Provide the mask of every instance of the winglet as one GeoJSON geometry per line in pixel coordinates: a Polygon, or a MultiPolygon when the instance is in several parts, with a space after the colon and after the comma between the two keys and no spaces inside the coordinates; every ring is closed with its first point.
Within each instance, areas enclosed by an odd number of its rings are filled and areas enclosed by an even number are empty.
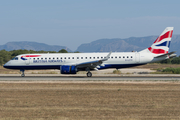
{"type": "Polygon", "coordinates": [[[108,60],[112,52],[112,50],[105,58],[100,61],[104,61],[108,60]]]}

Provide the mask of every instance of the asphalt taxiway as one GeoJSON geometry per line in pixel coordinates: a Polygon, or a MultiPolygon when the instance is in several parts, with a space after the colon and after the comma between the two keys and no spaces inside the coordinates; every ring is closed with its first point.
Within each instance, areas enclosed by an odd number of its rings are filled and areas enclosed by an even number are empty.
{"type": "Polygon", "coordinates": [[[101,76],[97,77],[99,76],[90,77],[78,76],[27,76],[23,77],[17,76],[0,76],[0,81],[149,81],[147,80],[152,81],[168,81],[173,80],[180,81],[180,76],[117,76],[119,77],[115,76],[116,77],[112,76],[111,77],[105,76],[106,77],[101,76]]]}

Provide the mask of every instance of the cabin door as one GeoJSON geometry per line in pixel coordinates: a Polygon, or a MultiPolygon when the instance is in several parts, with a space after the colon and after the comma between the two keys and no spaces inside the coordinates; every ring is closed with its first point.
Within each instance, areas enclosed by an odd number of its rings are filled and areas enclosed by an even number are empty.
{"type": "Polygon", "coordinates": [[[26,65],[29,65],[30,63],[30,59],[29,55],[26,55],[26,59],[28,60],[25,60],[26,65]]]}
{"type": "Polygon", "coordinates": [[[136,56],[136,62],[139,63],[140,61],[140,55],[137,51],[136,56]]]}

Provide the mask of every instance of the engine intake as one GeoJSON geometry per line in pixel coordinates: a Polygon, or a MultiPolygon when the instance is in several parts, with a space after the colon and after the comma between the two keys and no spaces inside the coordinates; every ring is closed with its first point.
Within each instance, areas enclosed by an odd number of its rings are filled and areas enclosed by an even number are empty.
{"type": "Polygon", "coordinates": [[[77,70],[77,67],[76,66],[62,65],[60,68],[61,74],[76,74],[77,70]]]}

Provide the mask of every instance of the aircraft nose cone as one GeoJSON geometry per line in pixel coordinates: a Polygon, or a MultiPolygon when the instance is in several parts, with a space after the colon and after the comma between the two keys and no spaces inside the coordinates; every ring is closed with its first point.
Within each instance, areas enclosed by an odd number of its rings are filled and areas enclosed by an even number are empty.
{"type": "Polygon", "coordinates": [[[10,63],[11,62],[8,62],[3,65],[4,68],[8,68],[8,67],[10,63]]]}
{"type": "Polygon", "coordinates": [[[8,66],[5,64],[2,66],[5,68],[8,66]]]}
{"type": "Polygon", "coordinates": [[[8,66],[7,63],[2,66],[5,68],[8,66]]]}

